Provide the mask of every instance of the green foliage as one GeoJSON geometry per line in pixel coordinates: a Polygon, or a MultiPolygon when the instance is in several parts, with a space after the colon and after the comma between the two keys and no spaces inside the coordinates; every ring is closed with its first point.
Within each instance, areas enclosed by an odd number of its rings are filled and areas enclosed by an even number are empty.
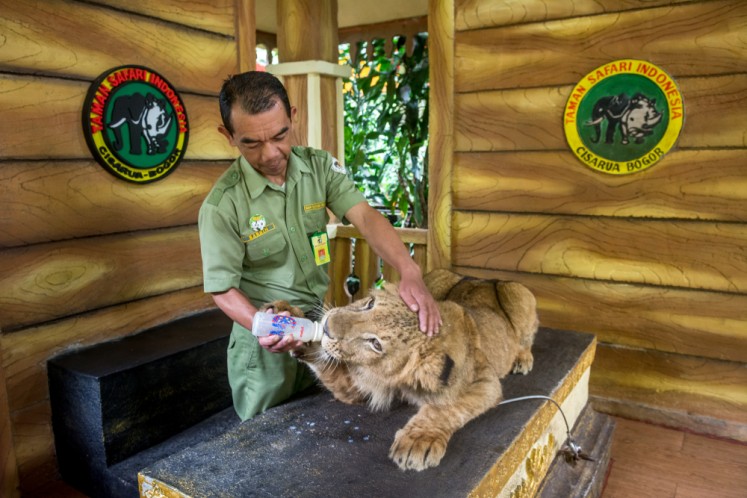
{"type": "Polygon", "coordinates": [[[427,227],[428,163],[428,100],[429,96],[427,34],[422,32],[415,37],[411,56],[406,54],[404,37],[395,37],[392,54],[386,54],[384,40],[376,40],[371,43],[360,43],[354,61],[348,47],[340,46],[341,61],[351,66],[352,77],[345,81],[345,160],[354,180],[372,204],[391,214],[399,226],[427,227]],[[364,49],[373,51],[371,58],[365,57],[364,49]]]}

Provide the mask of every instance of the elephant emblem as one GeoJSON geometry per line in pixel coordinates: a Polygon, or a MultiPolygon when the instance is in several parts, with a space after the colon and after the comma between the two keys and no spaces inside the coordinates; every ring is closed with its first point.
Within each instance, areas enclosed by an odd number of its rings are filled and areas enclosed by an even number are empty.
{"type": "Polygon", "coordinates": [[[168,143],[163,137],[168,133],[173,120],[173,115],[167,115],[165,99],[157,99],[151,94],[143,95],[139,93],[117,97],[114,101],[110,127],[113,131],[115,136],[114,149],[121,150],[124,146],[121,127],[126,124],[129,132],[129,153],[136,155],[142,155],[142,139],[144,139],[147,146],[147,154],[152,155],[162,153],[166,150],[168,143]]]}
{"type": "Polygon", "coordinates": [[[596,134],[591,140],[597,144],[601,138],[602,123],[606,120],[605,143],[613,144],[616,131],[620,130],[622,144],[627,145],[631,136],[638,143],[642,143],[645,137],[653,134],[653,128],[662,120],[662,114],[656,110],[656,99],[650,99],[639,92],[631,98],[624,93],[618,95],[602,97],[595,103],[590,121],[585,122],[586,126],[593,126],[596,134]]]}

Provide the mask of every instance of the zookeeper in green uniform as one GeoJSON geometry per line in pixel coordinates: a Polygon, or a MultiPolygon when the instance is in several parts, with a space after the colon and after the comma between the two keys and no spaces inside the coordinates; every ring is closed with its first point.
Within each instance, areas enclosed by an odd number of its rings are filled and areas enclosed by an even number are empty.
{"type": "Polygon", "coordinates": [[[423,281],[421,272],[387,219],[367,203],[336,159],[323,151],[291,145],[292,123],[296,113],[281,82],[269,73],[252,71],[229,77],[222,86],[219,102],[223,125],[217,128],[241,154],[215,184],[200,209],[199,224],[205,291],[212,294],[215,302],[234,322],[228,349],[228,371],[235,409],[243,421],[275,405],[314,383],[312,373],[288,353],[303,345],[289,337],[270,336],[257,339],[250,332],[254,314],[262,304],[281,298],[307,312],[313,312],[323,300],[329,283],[325,265],[329,260],[329,248],[326,239],[327,207],[342,221],[353,223],[380,257],[397,269],[401,277],[399,292],[405,303],[418,314],[422,331],[430,336],[438,332],[440,317],[436,304],[423,281]]]}

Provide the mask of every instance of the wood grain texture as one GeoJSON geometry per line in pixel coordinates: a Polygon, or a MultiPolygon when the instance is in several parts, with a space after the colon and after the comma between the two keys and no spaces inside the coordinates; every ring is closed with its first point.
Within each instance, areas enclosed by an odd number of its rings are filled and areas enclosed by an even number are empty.
{"type": "Polygon", "coordinates": [[[237,70],[235,41],[225,37],[179,26],[145,17],[128,15],[117,10],[64,0],[36,0],[20,2],[0,0],[0,10],[4,11],[0,23],[3,43],[0,47],[0,71],[43,73],[91,81],[109,68],[139,62],[158,71],[179,90],[216,94],[223,79],[237,70]]]}
{"type": "Polygon", "coordinates": [[[320,81],[321,120],[322,134],[321,132],[322,141],[321,148],[336,156],[338,149],[338,119],[338,100],[336,78],[324,76],[320,76],[320,81]]]}
{"type": "Polygon", "coordinates": [[[197,0],[129,0],[125,2],[118,0],[94,0],[90,3],[110,6],[116,9],[164,20],[175,24],[179,24],[232,37],[235,31],[234,22],[235,17],[239,15],[235,10],[235,0],[212,0],[208,2],[197,0]]]}
{"type": "Polygon", "coordinates": [[[320,60],[336,63],[338,58],[337,9],[337,0],[277,0],[277,12],[278,28],[277,32],[278,54],[280,62],[291,62],[313,60],[320,60]],[[310,30],[311,25],[314,29],[310,30]]]}
{"type": "Polygon", "coordinates": [[[454,38],[454,0],[445,0],[438,2],[429,2],[428,22],[429,40],[429,76],[430,80],[429,117],[429,189],[428,218],[430,222],[428,236],[427,263],[424,270],[451,267],[451,222],[452,200],[452,176],[454,145],[454,38]]]}
{"type": "MultiPolygon", "coordinates": [[[[472,93],[457,95],[456,149],[460,151],[482,151],[566,149],[567,145],[561,124],[561,117],[570,88],[541,88],[535,89],[472,93]]],[[[747,76],[742,75],[708,78],[684,78],[679,83],[686,102],[686,123],[680,135],[678,143],[679,148],[710,147],[743,147],[747,141],[746,133],[742,124],[747,118],[747,110],[737,102],[747,97],[747,76]]]]}
{"type": "Polygon", "coordinates": [[[463,267],[456,267],[460,274],[481,278],[492,278],[519,282],[527,286],[537,298],[541,326],[592,333],[601,341],[638,348],[747,363],[747,316],[747,295],[619,283],[514,272],[485,270],[463,267]]]}
{"type": "MultiPolygon", "coordinates": [[[[82,159],[91,157],[83,135],[81,119],[85,96],[90,83],[62,79],[6,74],[0,74],[0,106],[3,110],[3,118],[0,122],[0,159],[82,159]]],[[[233,158],[238,154],[216,130],[221,121],[216,98],[186,94],[182,94],[189,121],[189,139],[186,159],[216,160],[233,158]]]]}
{"type": "Polygon", "coordinates": [[[51,357],[69,350],[123,337],[191,314],[215,308],[211,298],[203,292],[200,286],[98,310],[48,324],[18,331],[14,333],[0,335],[0,349],[2,353],[2,367],[6,377],[18,465],[23,491],[30,492],[47,483],[57,475],[48,394],[46,362],[51,357]]]}
{"type": "Polygon", "coordinates": [[[164,180],[144,185],[139,185],[122,181],[107,172],[91,159],[87,161],[0,162],[0,196],[4,201],[4,208],[0,214],[0,248],[12,247],[91,236],[196,224],[199,207],[215,181],[229,165],[229,161],[213,162],[184,161],[164,180]]]}
{"type": "Polygon", "coordinates": [[[576,159],[570,151],[507,152],[503,153],[455,153],[453,181],[453,201],[455,209],[465,210],[570,214],[594,216],[660,218],[747,222],[747,149],[729,149],[725,150],[681,150],[672,152],[658,164],[642,173],[634,175],[605,175],[592,170],[576,159]]]}
{"type": "Polygon", "coordinates": [[[202,270],[197,229],[195,224],[183,227],[70,240],[3,250],[0,254],[0,280],[4,281],[0,293],[0,306],[3,310],[0,329],[7,331],[121,303],[140,299],[198,285],[202,282],[202,270]]]}
{"type": "Polygon", "coordinates": [[[284,76],[282,79],[287,91],[290,103],[298,109],[291,132],[291,140],[293,144],[299,145],[308,146],[308,133],[309,127],[308,118],[308,82],[306,76],[302,75],[284,76]]]}
{"type": "Polygon", "coordinates": [[[712,417],[747,428],[747,392],[744,388],[747,383],[747,367],[744,363],[730,362],[609,345],[599,344],[591,373],[590,394],[605,399],[616,399],[674,411],[685,412],[693,416],[699,415],[712,417]]]}
{"type": "MultiPolygon", "coordinates": [[[[562,114],[572,87],[557,87],[508,90],[457,94],[455,98],[455,146],[457,151],[564,150],[568,148],[562,124],[562,114]]],[[[747,106],[740,104],[747,99],[747,74],[736,74],[709,78],[681,78],[677,80],[685,102],[685,122],[676,146],[680,148],[712,148],[745,147],[747,143],[747,130],[744,125],[747,120],[747,106]]]]}
{"type": "MultiPolygon", "coordinates": [[[[19,496],[18,488],[20,483],[18,472],[13,438],[9,404],[7,392],[5,373],[4,369],[0,364],[0,496],[11,498],[19,496]]],[[[2,354],[2,348],[0,345],[0,354],[2,354]]]]}
{"type": "MultiPolygon", "coordinates": [[[[467,92],[524,87],[556,86],[574,84],[594,68],[617,59],[633,58],[647,60],[659,65],[673,77],[730,74],[747,70],[747,4],[740,0],[685,3],[588,17],[574,17],[567,19],[457,33],[455,43],[456,92],[467,92]]],[[[575,2],[555,2],[562,9],[575,6],[575,2]]]]}
{"type": "Polygon", "coordinates": [[[643,9],[663,5],[689,2],[693,0],[575,0],[571,2],[560,2],[552,0],[456,0],[456,27],[458,31],[498,26],[572,18],[614,12],[643,9]]]}
{"type": "Polygon", "coordinates": [[[256,47],[257,45],[255,0],[232,0],[232,8],[235,4],[236,45],[238,72],[242,73],[248,71],[256,69],[256,47]]]}
{"type": "Polygon", "coordinates": [[[747,445],[625,419],[617,418],[611,449],[612,461],[602,498],[623,498],[653,496],[657,497],[694,498],[714,497],[725,498],[741,498],[747,495],[747,445]]]}
{"type": "Polygon", "coordinates": [[[453,222],[454,232],[453,261],[456,265],[480,268],[516,271],[602,280],[743,293],[747,290],[747,226],[739,224],[680,221],[676,222],[520,214],[480,213],[455,212],[453,222]]]}

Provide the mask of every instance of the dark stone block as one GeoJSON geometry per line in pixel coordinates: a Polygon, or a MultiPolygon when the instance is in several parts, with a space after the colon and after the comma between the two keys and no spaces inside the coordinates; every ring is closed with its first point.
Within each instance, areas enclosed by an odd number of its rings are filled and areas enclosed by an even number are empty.
{"type": "Polygon", "coordinates": [[[226,350],[232,322],[220,311],[212,311],[181,319],[122,339],[101,344],[55,357],[48,362],[48,372],[57,457],[63,478],[88,494],[110,496],[105,490],[110,474],[108,468],[187,429],[232,405],[226,370],[226,350]]]}
{"type": "MultiPolygon", "coordinates": [[[[172,486],[184,494],[195,497],[229,496],[244,497],[395,496],[421,497],[450,496],[467,496],[523,430],[526,424],[544,402],[535,400],[498,406],[469,423],[455,434],[440,465],[422,472],[400,471],[387,455],[395,434],[416,411],[415,407],[403,405],[382,413],[373,413],[363,406],[353,406],[334,401],[327,392],[305,397],[274,408],[246,422],[239,424],[217,437],[192,446],[144,469],[141,473],[146,477],[172,486]]],[[[529,376],[510,375],[503,384],[505,398],[536,394],[549,395],[560,384],[594,340],[593,336],[571,332],[540,329],[533,350],[535,358],[534,370],[529,376]]]]}

